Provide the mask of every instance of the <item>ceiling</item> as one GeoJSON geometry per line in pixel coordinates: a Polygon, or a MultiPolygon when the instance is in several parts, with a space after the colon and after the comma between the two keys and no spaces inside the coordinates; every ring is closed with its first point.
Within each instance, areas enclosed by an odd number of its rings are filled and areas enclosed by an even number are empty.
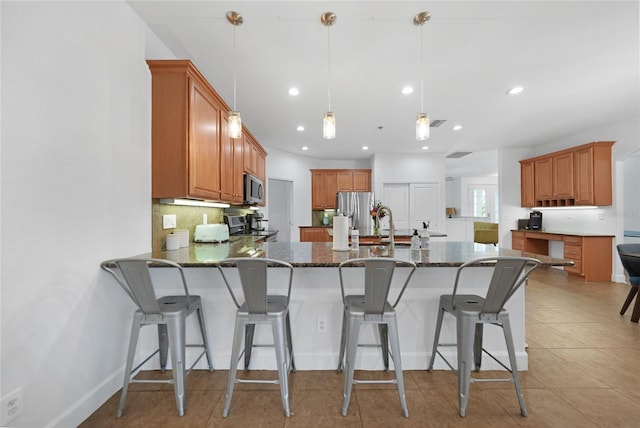
{"type": "Polygon", "coordinates": [[[234,58],[236,65],[236,106],[250,130],[264,146],[319,159],[360,160],[379,153],[438,154],[444,156],[459,151],[469,151],[473,154],[459,159],[446,159],[447,175],[455,176],[458,169],[476,168],[487,174],[496,162],[496,150],[503,147],[528,147],[542,144],[639,114],[640,75],[638,2],[578,1],[435,1],[128,1],[134,9],[177,58],[190,58],[229,105],[233,108],[234,58]],[[425,142],[415,140],[415,118],[421,107],[421,78],[424,82],[424,109],[432,120],[446,120],[441,126],[431,128],[431,138],[425,142]],[[336,140],[322,139],[322,116],[328,109],[329,86],[332,110],[336,117],[336,140]],[[412,25],[413,16],[422,11],[430,11],[432,18],[423,27],[412,25]],[[225,13],[232,10],[242,13],[244,23],[236,28],[226,20],[225,13]],[[320,16],[328,10],[338,15],[333,27],[322,26],[320,16]],[[525,87],[520,95],[505,94],[513,86],[525,87]],[[406,84],[416,88],[411,95],[403,95],[400,91],[406,84]],[[295,97],[288,95],[288,89],[294,86],[301,92],[295,97]],[[424,45],[422,63],[420,57],[420,43],[424,45]],[[460,131],[453,131],[453,125],[463,125],[460,131]],[[234,27],[236,34],[235,56],[233,47],[234,27]],[[295,130],[298,125],[306,127],[303,132],[295,130]]]}

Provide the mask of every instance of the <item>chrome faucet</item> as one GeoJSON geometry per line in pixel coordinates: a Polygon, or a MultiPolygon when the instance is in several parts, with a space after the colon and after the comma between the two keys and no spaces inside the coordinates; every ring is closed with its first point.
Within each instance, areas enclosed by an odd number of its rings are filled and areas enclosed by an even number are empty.
{"type": "Polygon", "coordinates": [[[379,207],[376,213],[377,218],[379,223],[380,217],[381,219],[380,214],[383,210],[387,212],[389,215],[389,246],[390,250],[394,250],[395,245],[394,242],[395,226],[394,228],[393,217],[392,212],[389,207],[385,206],[380,206],[382,207],[379,207]]]}

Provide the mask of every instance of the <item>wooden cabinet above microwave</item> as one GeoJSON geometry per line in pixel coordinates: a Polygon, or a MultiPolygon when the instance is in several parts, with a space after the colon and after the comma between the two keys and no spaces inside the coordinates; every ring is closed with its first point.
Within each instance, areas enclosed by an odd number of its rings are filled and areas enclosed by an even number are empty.
{"type": "Polygon", "coordinates": [[[554,207],[588,205],[606,206],[612,204],[612,158],[611,154],[613,141],[602,141],[587,144],[520,161],[521,167],[521,206],[526,207],[554,207]]]}

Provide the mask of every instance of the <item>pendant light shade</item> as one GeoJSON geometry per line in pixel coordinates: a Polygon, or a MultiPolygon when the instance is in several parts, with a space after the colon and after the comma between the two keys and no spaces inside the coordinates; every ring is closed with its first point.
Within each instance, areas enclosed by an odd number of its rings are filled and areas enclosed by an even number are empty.
{"type": "Polygon", "coordinates": [[[422,141],[429,139],[430,135],[429,129],[430,123],[428,114],[424,112],[424,80],[423,39],[422,30],[423,26],[431,17],[430,12],[421,12],[414,17],[413,21],[414,25],[420,25],[420,67],[421,89],[421,100],[420,113],[418,113],[416,121],[416,140],[422,141]]]}
{"type": "Polygon", "coordinates": [[[241,119],[240,112],[236,111],[232,111],[228,117],[228,126],[229,134],[230,138],[236,139],[242,137],[242,123],[241,119]]]}
{"type": "Polygon", "coordinates": [[[233,96],[233,111],[229,114],[228,121],[228,130],[230,138],[236,139],[242,137],[242,123],[240,113],[236,108],[236,86],[237,88],[236,79],[236,27],[243,23],[242,15],[234,11],[229,11],[226,15],[227,20],[234,26],[233,41],[233,96]]]}
{"type": "Polygon", "coordinates": [[[335,139],[335,133],[336,129],[335,124],[335,117],[333,113],[329,111],[325,113],[323,121],[323,139],[335,139]]]}
{"type": "Polygon", "coordinates": [[[430,134],[429,133],[429,115],[424,113],[418,113],[416,121],[416,140],[420,140],[420,141],[429,139],[430,134]]]}
{"type": "Polygon", "coordinates": [[[325,12],[321,17],[321,23],[327,27],[328,65],[328,75],[327,79],[328,83],[328,111],[324,114],[323,125],[323,139],[335,139],[336,131],[335,115],[331,110],[331,65],[330,42],[330,36],[329,27],[335,22],[336,16],[334,12],[325,12]]]}

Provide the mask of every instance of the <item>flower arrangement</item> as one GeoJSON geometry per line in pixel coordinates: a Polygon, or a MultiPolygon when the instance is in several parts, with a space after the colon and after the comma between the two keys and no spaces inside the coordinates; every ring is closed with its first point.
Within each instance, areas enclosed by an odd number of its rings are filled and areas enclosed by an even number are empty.
{"type": "MultiPolygon", "coordinates": [[[[381,201],[376,201],[373,205],[371,209],[370,213],[374,221],[376,220],[377,215],[378,211],[383,205],[381,201]]],[[[380,218],[382,218],[386,216],[386,211],[383,211],[380,215],[379,219],[380,218]]]]}

